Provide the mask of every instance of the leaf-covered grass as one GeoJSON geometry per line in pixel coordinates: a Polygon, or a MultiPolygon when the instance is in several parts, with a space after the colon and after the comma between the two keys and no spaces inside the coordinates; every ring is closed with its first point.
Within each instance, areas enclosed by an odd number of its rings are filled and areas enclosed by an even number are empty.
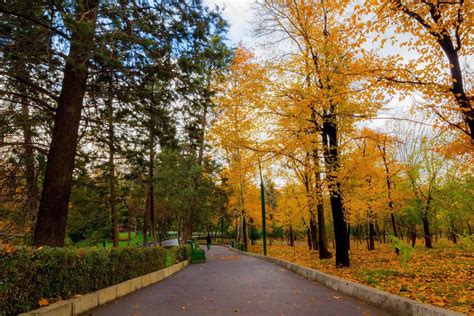
{"type": "MultiPolygon", "coordinates": [[[[364,244],[351,243],[351,264],[350,268],[335,269],[335,259],[319,260],[317,251],[309,251],[307,246],[302,243],[297,245],[293,248],[286,245],[274,245],[268,247],[268,255],[286,260],[327,273],[335,275],[385,291],[421,302],[469,314],[474,314],[474,246],[470,243],[464,243],[453,245],[444,240],[435,244],[433,249],[427,249],[422,245],[417,245],[407,265],[403,267],[390,245],[377,243],[375,251],[368,251],[364,244]]],[[[262,254],[262,245],[250,246],[250,251],[262,254]]]]}

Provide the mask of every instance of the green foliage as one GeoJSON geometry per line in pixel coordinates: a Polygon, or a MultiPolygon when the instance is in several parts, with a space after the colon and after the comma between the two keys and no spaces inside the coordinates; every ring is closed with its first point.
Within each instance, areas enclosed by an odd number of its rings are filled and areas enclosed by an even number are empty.
{"type": "Polygon", "coordinates": [[[86,294],[117,283],[165,268],[168,255],[171,264],[185,259],[184,247],[176,247],[167,252],[164,248],[116,248],[112,249],[90,248],[79,249],[75,248],[52,248],[46,247],[39,249],[21,247],[10,253],[3,249],[0,253],[0,310],[8,315],[21,313],[38,307],[38,302],[42,297],[52,301],[60,299],[67,299],[78,294],[86,294]]]}
{"type": "Polygon", "coordinates": [[[398,271],[385,269],[376,269],[372,270],[363,270],[359,273],[359,277],[360,277],[370,284],[376,286],[392,277],[397,277],[401,274],[398,271]]]}
{"type": "Polygon", "coordinates": [[[399,258],[401,266],[405,268],[407,267],[407,264],[413,254],[414,248],[409,245],[405,244],[403,241],[392,235],[387,236],[392,242],[392,248],[394,249],[398,249],[399,253],[399,258]]]}

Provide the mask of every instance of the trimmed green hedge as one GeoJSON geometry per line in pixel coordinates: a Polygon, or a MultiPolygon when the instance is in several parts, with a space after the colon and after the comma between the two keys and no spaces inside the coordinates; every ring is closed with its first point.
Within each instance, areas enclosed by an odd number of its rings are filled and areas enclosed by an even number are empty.
{"type": "Polygon", "coordinates": [[[85,294],[149,273],[165,268],[168,262],[175,263],[185,260],[186,254],[183,246],[167,250],[163,248],[138,248],[134,247],[109,249],[95,248],[78,249],[74,248],[52,248],[46,247],[39,249],[24,247],[16,249],[10,253],[4,250],[0,250],[0,314],[12,315],[38,308],[39,299],[46,298],[50,302],[70,298],[78,294],[85,294]]]}

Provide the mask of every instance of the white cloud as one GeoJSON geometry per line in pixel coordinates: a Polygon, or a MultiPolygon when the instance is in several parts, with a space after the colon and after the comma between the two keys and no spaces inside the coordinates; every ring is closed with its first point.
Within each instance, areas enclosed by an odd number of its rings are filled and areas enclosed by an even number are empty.
{"type": "Polygon", "coordinates": [[[228,37],[233,46],[236,46],[241,40],[245,45],[251,42],[251,27],[250,23],[252,18],[252,10],[251,10],[254,0],[204,0],[204,3],[208,6],[212,8],[216,5],[223,9],[223,17],[229,22],[230,26],[228,37]]]}

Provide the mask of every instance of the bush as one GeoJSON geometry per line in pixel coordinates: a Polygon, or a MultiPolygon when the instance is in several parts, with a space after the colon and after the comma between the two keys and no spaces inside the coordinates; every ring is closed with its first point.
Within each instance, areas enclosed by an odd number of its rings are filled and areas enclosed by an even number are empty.
{"type": "MultiPolygon", "coordinates": [[[[167,250],[163,248],[116,248],[112,249],[94,248],[79,249],[75,248],[53,248],[45,247],[38,249],[22,247],[13,251],[9,249],[0,251],[0,310],[8,315],[16,314],[37,308],[40,299],[45,298],[50,302],[70,298],[78,294],[85,294],[149,273],[162,269],[166,267],[167,250]]],[[[173,259],[173,263],[184,260],[183,251],[184,247],[177,247],[170,250],[173,259]]]]}

